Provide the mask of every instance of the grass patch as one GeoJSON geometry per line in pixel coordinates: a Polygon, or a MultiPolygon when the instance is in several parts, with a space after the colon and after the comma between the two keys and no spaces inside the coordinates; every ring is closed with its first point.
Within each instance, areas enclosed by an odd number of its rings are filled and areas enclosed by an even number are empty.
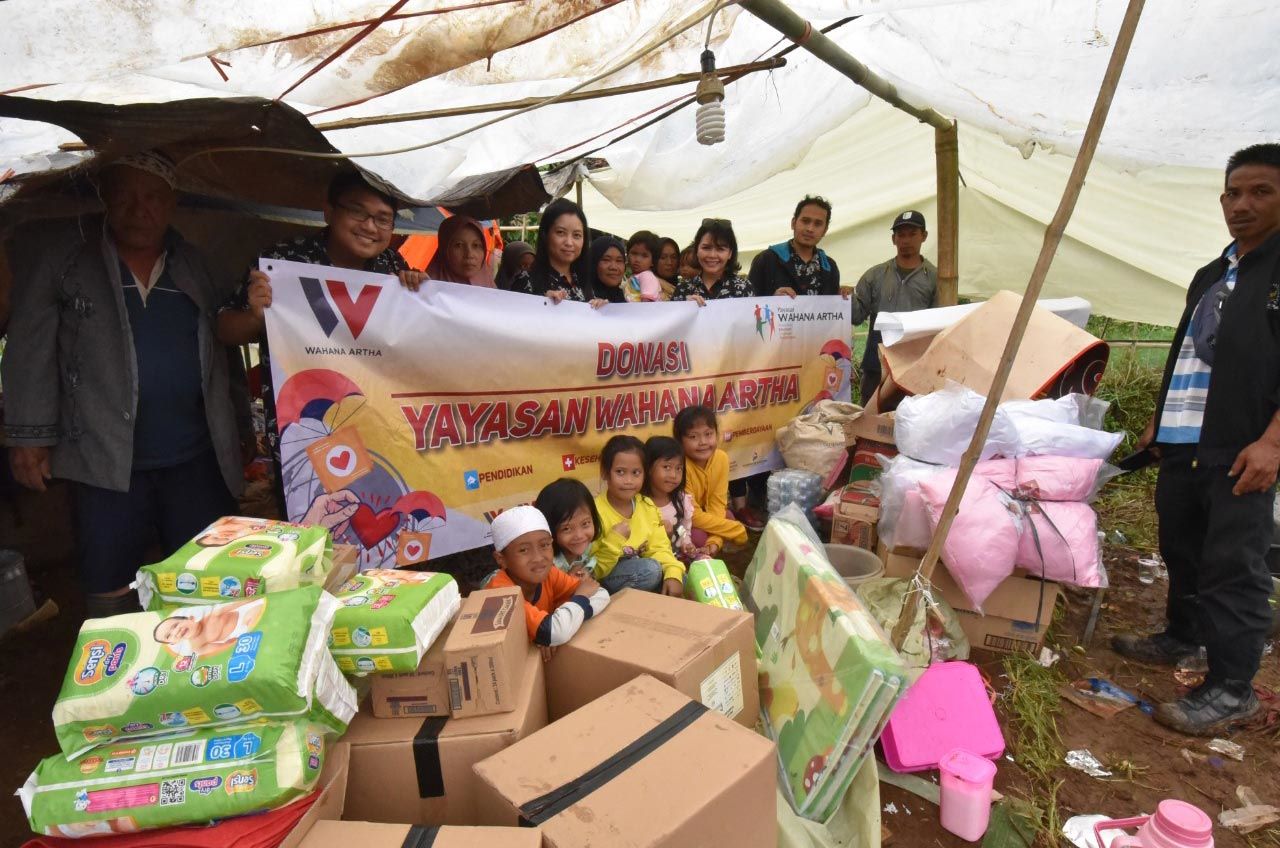
{"type": "MultiPolygon", "coordinates": [[[[1165,351],[1159,351],[1159,363],[1151,364],[1148,354],[1152,351],[1122,347],[1112,351],[1109,364],[1097,392],[1098,397],[1111,403],[1105,424],[1107,430],[1124,432],[1125,436],[1117,452],[1117,458],[1132,452],[1143,430],[1153,414],[1162,376],[1162,367],[1165,351]]],[[[1118,530],[1126,536],[1133,547],[1152,550],[1157,547],[1154,499],[1156,472],[1154,466],[1119,478],[1104,488],[1095,506],[1099,514],[1100,528],[1107,531],[1118,530]]]]}
{"type": "Polygon", "coordinates": [[[1038,845],[1054,848],[1061,845],[1062,819],[1057,800],[1062,781],[1055,779],[1054,772],[1062,766],[1065,753],[1056,725],[1061,709],[1059,687],[1068,681],[1057,668],[1045,668],[1029,655],[1012,655],[1003,660],[1003,669],[1010,686],[1001,696],[1007,721],[1006,735],[1016,763],[1028,776],[1032,784],[1033,797],[1025,799],[1025,814],[1034,824],[1038,845]]]}

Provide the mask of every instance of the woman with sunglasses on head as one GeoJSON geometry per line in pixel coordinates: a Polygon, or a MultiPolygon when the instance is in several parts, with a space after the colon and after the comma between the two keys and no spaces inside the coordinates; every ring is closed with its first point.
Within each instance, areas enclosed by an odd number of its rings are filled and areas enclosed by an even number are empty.
{"type": "Polygon", "coordinates": [[[562,198],[552,202],[542,211],[533,265],[529,270],[518,273],[512,283],[512,290],[546,298],[556,304],[566,300],[590,303],[597,308],[607,302],[601,298],[595,298],[591,286],[585,240],[589,231],[585,215],[576,203],[562,198]]]}
{"type": "Polygon", "coordinates": [[[708,219],[703,220],[694,240],[699,273],[690,279],[681,279],[676,285],[672,300],[692,300],[701,306],[711,299],[754,297],[754,291],[748,280],[740,274],[741,267],[738,261],[738,244],[731,223],[725,219],[708,219]]]}

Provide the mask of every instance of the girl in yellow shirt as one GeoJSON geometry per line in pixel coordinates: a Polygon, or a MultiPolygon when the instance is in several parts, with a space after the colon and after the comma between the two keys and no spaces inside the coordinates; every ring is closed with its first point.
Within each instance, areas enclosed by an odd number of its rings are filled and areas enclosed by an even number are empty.
{"type": "Polygon", "coordinates": [[[707,550],[711,557],[718,556],[726,539],[738,544],[747,543],[746,526],[728,515],[729,461],[727,453],[718,448],[719,434],[715,412],[705,405],[696,405],[682,409],[673,421],[673,434],[683,447],[685,455],[685,488],[694,500],[693,524],[696,543],[707,550]],[[698,538],[698,530],[707,535],[704,541],[698,538]]]}
{"type": "Polygon", "coordinates": [[[594,574],[599,583],[612,594],[629,587],[682,597],[685,567],[674,556],[658,509],[650,499],[641,494],[645,482],[644,444],[634,436],[611,437],[601,452],[600,462],[605,491],[595,497],[603,531],[592,547],[596,562],[594,574]]]}

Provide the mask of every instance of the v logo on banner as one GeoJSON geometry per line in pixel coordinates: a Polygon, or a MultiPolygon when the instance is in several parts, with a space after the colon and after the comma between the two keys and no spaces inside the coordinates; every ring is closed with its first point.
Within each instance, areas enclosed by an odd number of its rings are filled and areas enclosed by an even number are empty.
{"type": "MultiPolygon", "coordinates": [[[[374,306],[381,292],[381,287],[374,285],[364,285],[353,301],[348,288],[348,283],[326,279],[325,283],[333,303],[350,330],[353,340],[358,339],[367,324],[374,306]]],[[[319,279],[300,276],[300,281],[309,305],[319,324],[327,336],[331,336],[339,321],[325,296],[319,279]]]]}

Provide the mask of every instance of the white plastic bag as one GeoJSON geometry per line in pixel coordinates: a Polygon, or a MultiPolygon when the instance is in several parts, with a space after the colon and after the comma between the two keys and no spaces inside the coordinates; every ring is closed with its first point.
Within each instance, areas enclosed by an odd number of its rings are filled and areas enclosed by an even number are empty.
{"type": "Polygon", "coordinates": [[[881,460],[885,470],[875,483],[879,486],[880,508],[877,535],[888,548],[901,547],[927,547],[931,536],[926,514],[924,521],[912,520],[913,516],[924,515],[923,506],[918,497],[918,483],[936,474],[940,470],[939,466],[919,461],[901,454],[885,462],[881,460]],[[915,511],[910,510],[907,503],[908,498],[913,492],[916,496],[914,500],[915,511]]]}
{"type": "MultiPolygon", "coordinates": [[[[895,414],[895,439],[900,452],[921,461],[957,467],[973,436],[986,399],[972,390],[950,381],[945,388],[928,394],[908,397],[901,402],[895,414]]],[[[998,409],[980,458],[984,460],[997,455],[1016,456],[1019,435],[1008,416],[998,409]]]]}
{"type": "Polygon", "coordinates": [[[1018,456],[1037,455],[1086,458],[1104,460],[1116,450],[1123,438],[1123,433],[1111,433],[1078,425],[1060,423],[1029,416],[1015,414],[1011,417],[1016,427],[1019,449],[1018,456]]]}

